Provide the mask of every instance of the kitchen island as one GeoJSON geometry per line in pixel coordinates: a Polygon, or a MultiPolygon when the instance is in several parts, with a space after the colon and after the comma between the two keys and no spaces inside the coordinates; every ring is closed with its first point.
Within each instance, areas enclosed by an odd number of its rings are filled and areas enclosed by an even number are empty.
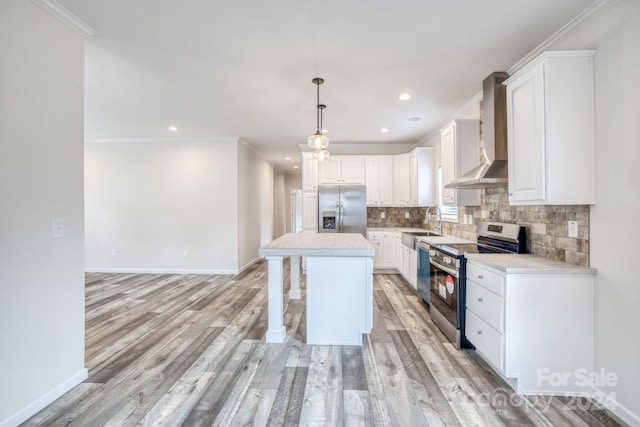
{"type": "Polygon", "coordinates": [[[259,254],[268,260],[268,327],[266,335],[266,343],[282,343],[286,336],[286,329],[283,323],[283,259],[287,256],[291,258],[291,287],[289,295],[290,299],[300,298],[299,279],[299,265],[301,256],[306,256],[307,291],[306,296],[307,318],[307,344],[345,345],[362,345],[362,333],[370,333],[373,321],[373,258],[376,249],[360,234],[350,233],[304,233],[300,234],[288,233],[260,248],[259,254]]]}

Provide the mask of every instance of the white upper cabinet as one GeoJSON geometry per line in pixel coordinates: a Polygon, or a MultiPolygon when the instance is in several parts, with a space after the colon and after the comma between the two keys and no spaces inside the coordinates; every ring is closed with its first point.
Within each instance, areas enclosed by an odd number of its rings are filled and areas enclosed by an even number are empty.
{"type": "Polygon", "coordinates": [[[593,51],[545,52],[507,80],[507,100],[509,199],[511,205],[528,204],[595,204],[594,185],[594,104],[593,81],[593,51]]]}
{"type": "Polygon", "coordinates": [[[317,190],[318,180],[318,161],[313,158],[313,154],[310,152],[302,152],[302,187],[303,191],[312,191],[317,190]]]}
{"type": "Polygon", "coordinates": [[[435,154],[435,148],[429,147],[417,147],[410,154],[409,172],[410,204],[413,206],[437,206],[435,154]]]}
{"type": "Polygon", "coordinates": [[[368,206],[393,206],[393,156],[385,155],[365,156],[365,167],[367,203],[368,206]]]}
{"type": "Polygon", "coordinates": [[[408,153],[393,156],[393,193],[395,206],[432,206],[437,204],[436,189],[435,148],[429,147],[419,147],[408,153]]]}
{"type": "Polygon", "coordinates": [[[481,205],[481,193],[479,189],[449,189],[443,187],[480,164],[480,133],[479,120],[454,120],[441,130],[441,156],[442,178],[440,188],[443,205],[476,206],[481,205]]]}
{"type": "Polygon", "coordinates": [[[364,156],[332,156],[318,164],[318,180],[320,185],[325,184],[365,184],[365,161],[364,156]]]}
{"type": "Polygon", "coordinates": [[[410,206],[410,176],[409,172],[410,164],[410,153],[400,154],[393,156],[393,190],[394,206],[410,206]]]}

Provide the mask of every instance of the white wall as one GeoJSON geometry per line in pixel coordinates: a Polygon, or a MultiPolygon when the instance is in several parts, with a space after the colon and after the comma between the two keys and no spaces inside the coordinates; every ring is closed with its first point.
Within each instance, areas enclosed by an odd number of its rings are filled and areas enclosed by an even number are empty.
{"type": "Polygon", "coordinates": [[[0,157],[0,295],[0,426],[16,425],[86,378],[84,362],[83,166],[83,69],[84,43],[81,37],[31,2],[22,0],[3,0],[0,5],[0,157]],[[60,239],[51,239],[50,224],[53,218],[64,218],[65,237],[60,239]]]}
{"type": "Polygon", "coordinates": [[[238,202],[237,206],[238,228],[238,249],[239,269],[243,270],[259,259],[258,248],[274,239],[274,179],[273,166],[265,160],[241,139],[238,146],[238,202]]]}
{"type": "Polygon", "coordinates": [[[605,394],[613,393],[618,403],[617,412],[630,424],[640,426],[640,401],[638,394],[640,379],[640,285],[637,276],[640,230],[637,219],[640,212],[640,170],[638,163],[640,156],[640,145],[638,121],[640,117],[640,3],[636,0],[621,0],[615,6],[565,40],[552,47],[556,50],[596,48],[595,62],[596,140],[596,204],[591,208],[590,227],[591,266],[597,269],[595,296],[595,368],[617,375],[614,387],[600,387],[605,394]]]}
{"type": "Polygon", "coordinates": [[[158,140],[87,143],[85,152],[86,220],[86,268],[91,271],[179,272],[208,273],[233,273],[238,271],[238,211],[238,145],[237,138],[206,140],[158,140]]]}
{"type": "Polygon", "coordinates": [[[279,237],[288,231],[287,228],[287,197],[285,187],[285,174],[277,171],[274,175],[274,237],[279,237]]]}

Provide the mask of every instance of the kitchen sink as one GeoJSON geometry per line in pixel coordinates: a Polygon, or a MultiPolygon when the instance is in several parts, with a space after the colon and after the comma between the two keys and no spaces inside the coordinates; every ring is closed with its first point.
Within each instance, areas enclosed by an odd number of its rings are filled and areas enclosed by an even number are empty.
{"type": "Polygon", "coordinates": [[[438,233],[430,231],[427,231],[423,232],[409,232],[409,234],[411,234],[415,236],[441,236],[438,233]]]}
{"type": "Polygon", "coordinates": [[[440,236],[439,234],[431,231],[421,231],[419,232],[410,231],[402,233],[402,241],[403,245],[415,250],[416,244],[416,237],[421,236],[440,236]]]}

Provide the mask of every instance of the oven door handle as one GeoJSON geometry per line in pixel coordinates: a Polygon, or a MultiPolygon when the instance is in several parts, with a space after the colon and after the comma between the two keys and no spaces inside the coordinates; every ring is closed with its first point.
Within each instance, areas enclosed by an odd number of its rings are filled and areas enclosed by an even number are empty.
{"type": "Polygon", "coordinates": [[[454,269],[445,266],[438,263],[433,260],[430,260],[430,263],[436,267],[444,271],[452,276],[456,278],[460,277],[459,276],[458,272],[454,269]]]}

